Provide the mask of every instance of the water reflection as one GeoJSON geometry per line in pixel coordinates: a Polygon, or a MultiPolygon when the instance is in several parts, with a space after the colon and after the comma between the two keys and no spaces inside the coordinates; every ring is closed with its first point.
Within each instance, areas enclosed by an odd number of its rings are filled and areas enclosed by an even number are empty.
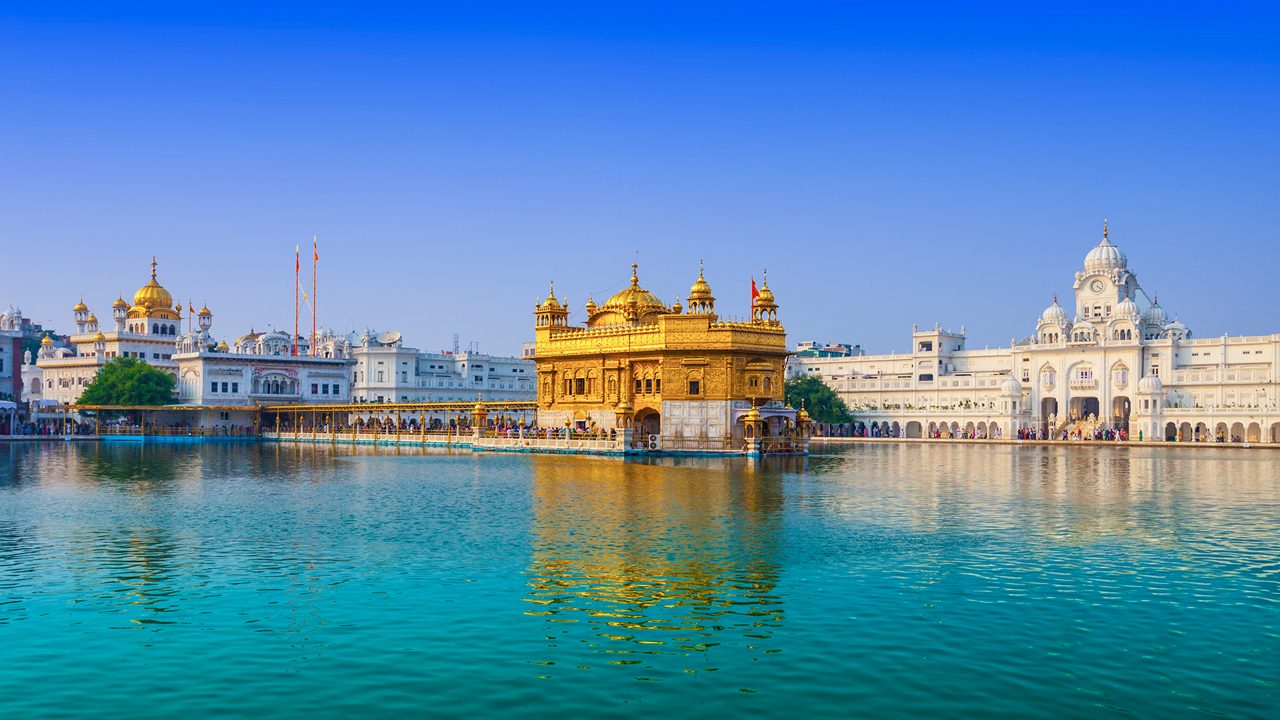
{"type": "Polygon", "coordinates": [[[773,638],[785,619],[782,601],[777,591],[779,572],[778,547],[784,498],[780,472],[743,462],[721,460],[644,463],[586,460],[569,464],[560,459],[533,457],[532,548],[527,615],[545,619],[546,671],[569,650],[577,659],[575,667],[585,670],[602,664],[634,666],[639,679],[652,679],[671,663],[656,663],[657,656],[686,658],[678,667],[683,673],[716,671],[718,646],[739,647],[760,655],[777,651],[773,638]]]}

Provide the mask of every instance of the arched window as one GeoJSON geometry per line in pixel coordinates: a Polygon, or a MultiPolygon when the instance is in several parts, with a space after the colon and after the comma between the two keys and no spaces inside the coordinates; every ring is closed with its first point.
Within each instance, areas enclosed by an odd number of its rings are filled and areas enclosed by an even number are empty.
{"type": "Polygon", "coordinates": [[[152,334],[159,334],[159,326],[157,323],[153,323],[152,330],[152,334]]]}

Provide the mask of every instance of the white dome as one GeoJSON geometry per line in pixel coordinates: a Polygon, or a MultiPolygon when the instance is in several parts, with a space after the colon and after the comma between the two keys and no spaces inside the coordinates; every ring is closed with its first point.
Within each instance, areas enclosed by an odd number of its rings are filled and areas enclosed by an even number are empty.
{"type": "Polygon", "coordinates": [[[1102,241],[1085,256],[1084,268],[1086,273],[1105,273],[1115,270],[1124,270],[1127,266],[1127,259],[1124,253],[1115,245],[1110,242],[1105,222],[1102,241]]]}
{"type": "Polygon", "coordinates": [[[1144,394],[1160,394],[1162,391],[1162,383],[1158,376],[1151,375],[1147,375],[1140,380],[1137,386],[1137,392],[1144,394]]]}
{"type": "Polygon", "coordinates": [[[1002,383],[1000,389],[1003,396],[1022,396],[1022,386],[1016,379],[1010,378],[1002,383]]]}
{"type": "Polygon", "coordinates": [[[1189,328],[1179,320],[1177,318],[1164,327],[1166,336],[1175,339],[1181,340],[1189,338],[1191,335],[1189,328]]]}
{"type": "Polygon", "coordinates": [[[1141,317],[1137,306],[1130,298],[1124,298],[1116,307],[1115,315],[1117,319],[1129,320],[1137,323],[1141,317]]]}
{"type": "Polygon", "coordinates": [[[1159,304],[1158,297],[1142,316],[1142,322],[1162,328],[1167,324],[1167,315],[1164,310],[1159,304]]]}
{"type": "Polygon", "coordinates": [[[1052,304],[1043,311],[1041,320],[1045,323],[1057,325],[1064,325],[1068,324],[1068,317],[1066,312],[1059,304],[1055,295],[1052,304]]]}

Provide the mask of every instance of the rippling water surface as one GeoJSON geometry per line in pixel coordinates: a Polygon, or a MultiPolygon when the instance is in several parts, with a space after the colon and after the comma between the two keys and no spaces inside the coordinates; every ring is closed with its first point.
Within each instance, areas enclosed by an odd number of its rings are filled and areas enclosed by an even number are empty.
{"type": "Polygon", "coordinates": [[[700,459],[635,462],[583,458],[288,447],[270,444],[86,445],[0,444],[0,717],[337,716],[469,715],[706,717],[731,711],[772,718],[811,714],[872,716],[1277,717],[1280,699],[1280,453],[1220,450],[859,445],[786,462],[700,459]]]}

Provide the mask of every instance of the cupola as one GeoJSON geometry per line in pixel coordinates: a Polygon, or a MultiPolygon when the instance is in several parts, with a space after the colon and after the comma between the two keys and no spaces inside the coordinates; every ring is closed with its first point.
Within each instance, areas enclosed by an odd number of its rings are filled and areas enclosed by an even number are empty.
{"type": "Polygon", "coordinates": [[[758,323],[777,324],[777,310],[778,306],[774,294],[767,284],[767,271],[765,271],[760,288],[752,303],[752,321],[758,323]]]}
{"type": "Polygon", "coordinates": [[[1127,259],[1124,253],[1109,240],[1108,223],[1104,220],[1102,239],[1086,256],[1084,263],[1084,271],[1089,274],[1098,273],[1106,274],[1116,270],[1124,270],[1127,266],[1127,259]]]}
{"type": "Polygon", "coordinates": [[[699,276],[691,287],[688,298],[688,310],[690,314],[713,314],[715,301],[710,284],[705,280],[702,261],[699,261],[699,276]]]}
{"type": "Polygon", "coordinates": [[[548,297],[538,305],[535,311],[536,327],[566,327],[568,323],[568,311],[554,295],[554,283],[551,283],[548,297]]]}

